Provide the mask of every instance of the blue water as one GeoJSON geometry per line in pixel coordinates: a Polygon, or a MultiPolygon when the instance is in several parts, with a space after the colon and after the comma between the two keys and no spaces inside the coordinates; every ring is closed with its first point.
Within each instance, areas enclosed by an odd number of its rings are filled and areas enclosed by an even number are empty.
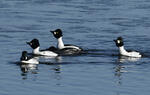
{"type": "Polygon", "coordinates": [[[0,69],[0,95],[149,95],[150,91],[150,43],[150,36],[149,32],[150,28],[150,0],[0,0],[0,62],[1,60],[0,69]],[[49,62],[53,64],[41,64],[33,66],[26,66],[27,70],[23,68],[16,62],[19,62],[22,50],[26,50],[31,53],[32,49],[25,43],[37,37],[40,41],[41,49],[47,48],[50,46],[56,46],[56,40],[49,31],[58,28],[62,28],[64,36],[63,39],[66,44],[74,44],[80,46],[89,53],[77,56],[61,56],[58,58],[42,58],[39,60],[43,63],[49,62]],[[118,51],[113,40],[119,36],[123,36],[125,43],[125,47],[128,49],[133,49],[141,52],[145,56],[139,59],[125,58],[117,57],[118,51]]]}

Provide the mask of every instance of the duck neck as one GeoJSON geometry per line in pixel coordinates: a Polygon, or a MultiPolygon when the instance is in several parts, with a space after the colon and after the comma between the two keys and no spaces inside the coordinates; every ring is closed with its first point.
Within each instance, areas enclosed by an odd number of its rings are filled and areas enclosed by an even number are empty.
{"type": "Polygon", "coordinates": [[[33,54],[35,54],[39,53],[39,48],[41,47],[38,47],[33,50],[33,54]]]}
{"type": "Polygon", "coordinates": [[[124,47],[125,46],[121,46],[120,48],[119,46],[119,50],[120,54],[126,54],[127,52],[124,47]]]}
{"type": "Polygon", "coordinates": [[[58,37],[58,44],[57,45],[58,49],[63,49],[64,48],[64,44],[61,36],[59,39],[58,37]]]}

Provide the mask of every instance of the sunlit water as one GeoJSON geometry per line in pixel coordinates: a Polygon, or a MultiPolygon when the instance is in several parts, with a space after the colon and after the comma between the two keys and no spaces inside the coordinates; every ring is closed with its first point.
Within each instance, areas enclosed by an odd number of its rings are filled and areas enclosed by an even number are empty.
{"type": "Polygon", "coordinates": [[[150,0],[0,0],[0,62],[1,60],[0,69],[0,95],[149,95],[150,91],[150,53],[150,15],[150,0]],[[41,64],[35,65],[22,65],[16,64],[19,62],[22,50],[26,50],[31,53],[32,49],[25,43],[37,37],[40,41],[41,49],[47,48],[50,46],[56,46],[56,40],[49,31],[59,28],[62,28],[64,36],[63,39],[66,44],[74,44],[80,46],[89,53],[77,56],[61,56],[57,58],[44,58],[40,57],[41,64]],[[116,39],[119,35],[124,38],[126,49],[133,49],[141,52],[145,56],[139,59],[123,57],[117,57],[118,52],[113,39],[116,39]]]}

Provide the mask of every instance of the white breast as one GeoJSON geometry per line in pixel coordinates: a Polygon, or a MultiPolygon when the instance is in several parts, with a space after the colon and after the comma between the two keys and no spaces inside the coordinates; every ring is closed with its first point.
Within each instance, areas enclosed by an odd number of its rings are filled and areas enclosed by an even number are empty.
{"type": "Polygon", "coordinates": [[[119,46],[119,51],[121,55],[132,57],[142,57],[142,55],[138,52],[134,51],[130,52],[127,52],[124,48],[124,46],[120,47],[119,46]]]}

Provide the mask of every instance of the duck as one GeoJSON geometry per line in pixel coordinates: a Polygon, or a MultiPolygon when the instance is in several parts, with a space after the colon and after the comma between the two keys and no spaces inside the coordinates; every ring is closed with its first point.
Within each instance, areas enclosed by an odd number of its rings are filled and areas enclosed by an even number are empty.
{"type": "Polygon", "coordinates": [[[119,54],[125,56],[138,58],[142,57],[141,53],[136,51],[127,51],[124,46],[123,38],[121,37],[119,37],[115,40],[113,41],[115,42],[117,47],[118,47],[119,51],[119,54]]]}
{"type": "Polygon", "coordinates": [[[55,29],[57,30],[50,31],[57,40],[57,48],[61,53],[66,54],[76,54],[80,53],[83,49],[75,45],[68,44],[64,44],[63,39],[63,34],[61,29],[55,29]]]}
{"type": "Polygon", "coordinates": [[[35,38],[29,42],[25,42],[30,46],[32,46],[30,47],[34,50],[32,51],[34,55],[44,56],[55,57],[59,55],[51,50],[52,49],[54,48],[52,48],[43,50],[40,50],[40,44],[38,39],[35,38]]]}
{"type": "Polygon", "coordinates": [[[23,51],[22,54],[21,58],[20,59],[21,63],[25,63],[26,65],[26,63],[31,64],[39,64],[38,58],[36,57],[30,57],[28,56],[28,52],[27,51],[23,51]]]}

